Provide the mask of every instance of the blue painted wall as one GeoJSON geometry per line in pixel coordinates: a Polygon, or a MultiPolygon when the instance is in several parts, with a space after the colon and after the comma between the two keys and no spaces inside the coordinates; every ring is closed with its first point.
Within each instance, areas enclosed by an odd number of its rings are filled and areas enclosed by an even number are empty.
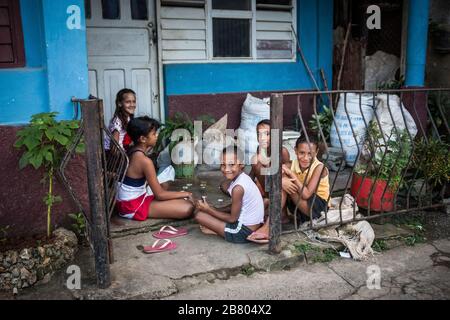
{"type": "Polygon", "coordinates": [[[43,34],[42,11],[42,3],[38,0],[23,0],[20,2],[21,8],[21,14],[24,39],[26,68],[0,69],[0,123],[5,124],[10,124],[23,123],[28,121],[31,114],[48,110],[48,90],[46,86],[46,69],[43,34]]]}
{"type": "Polygon", "coordinates": [[[86,40],[83,0],[20,0],[22,24],[23,28],[26,62],[25,68],[0,69],[0,124],[23,124],[29,121],[32,114],[41,112],[56,111],[60,112],[60,118],[70,119],[73,114],[70,98],[73,96],[84,97],[88,95],[88,79],[86,40]],[[82,26],[81,30],[70,30],[65,26],[68,15],[66,11],[69,5],[78,5],[81,9],[82,26]]]}
{"type": "MultiPolygon", "coordinates": [[[[164,78],[166,99],[170,95],[219,93],[238,92],[310,89],[314,88],[313,83],[308,75],[299,55],[297,55],[297,61],[288,63],[220,63],[198,64],[168,64],[164,66],[164,78]]],[[[320,68],[324,69],[329,85],[331,85],[332,77],[333,35],[333,0],[297,0],[298,6],[297,18],[298,24],[297,31],[304,54],[316,78],[317,83],[322,87],[322,82],[319,75],[320,68]]]]}

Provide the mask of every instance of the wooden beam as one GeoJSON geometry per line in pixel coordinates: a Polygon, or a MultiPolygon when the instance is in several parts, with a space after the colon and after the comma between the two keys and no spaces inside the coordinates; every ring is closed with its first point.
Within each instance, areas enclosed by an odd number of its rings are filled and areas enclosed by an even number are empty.
{"type": "Polygon", "coordinates": [[[281,242],[280,240],[281,232],[281,166],[283,119],[283,94],[271,94],[271,101],[270,115],[271,123],[271,165],[272,171],[268,178],[268,182],[270,203],[269,208],[270,230],[270,234],[269,251],[276,254],[281,252],[281,242]]]}
{"type": "Polygon", "coordinates": [[[81,107],[84,125],[84,138],[86,147],[85,151],[87,167],[88,188],[92,226],[91,227],[91,243],[93,244],[97,282],[98,287],[103,289],[109,287],[111,283],[110,272],[110,260],[108,244],[108,236],[107,215],[105,205],[105,191],[103,171],[103,157],[102,146],[103,140],[102,136],[103,116],[103,104],[102,100],[89,100],[81,102],[81,107]]]}

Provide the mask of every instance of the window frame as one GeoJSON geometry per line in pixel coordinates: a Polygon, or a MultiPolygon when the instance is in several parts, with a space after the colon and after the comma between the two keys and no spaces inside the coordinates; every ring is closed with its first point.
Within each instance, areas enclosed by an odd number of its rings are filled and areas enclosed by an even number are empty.
{"type": "MultiPolygon", "coordinates": [[[[292,34],[292,58],[277,58],[273,59],[263,58],[257,58],[256,18],[257,15],[256,0],[251,0],[251,11],[241,10],[226,10],[212,9],[212,0],[205,0],[205,5],[206,41],[206,59],[198,60],[176,60],[162,61],[163,64],[186,64],[193,63],[197,64],[210,63],[284,63],[297,62],[297,40],[294,34],[292,34]],[[215,17],[219,18],[242,19],[247,17],[251,17],[250,29],[250,52],[251,56],[247,58],[245,57],[213,57],[213,18],[215,17]]],[[[298,0],[292,0],[292,7],[291,9],[292,19],[291,23],[294,28],[296,34],[298,34],[297,27],[297,10],[298,0]]],[[[160,0],[157,4],[161,5],[160,0]]],[[[161,24],[158,23],[159,29],[161,24]]],[[[158,33],[162,33],[160,29],[158,33]]]]}
{"type": "Polygon", "coordinates": [[[9,11],[10,15],[10,23],[9,25],[12,31],[11,34],[11,42],[13,53],[14,62],[0,62],[0,69],[17,68],[22,68],[26,66],[25,47],[24,39],[23,34],[22,19],[21,14],[20,5],[19,1],[9,0],[5,0],[8,4],[9,11]]]}

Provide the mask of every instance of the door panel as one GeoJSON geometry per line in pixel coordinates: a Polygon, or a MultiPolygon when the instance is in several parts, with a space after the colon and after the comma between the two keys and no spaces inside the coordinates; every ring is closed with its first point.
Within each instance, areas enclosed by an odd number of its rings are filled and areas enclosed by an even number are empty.
{"type": "Polygon", "coordinates": [[[105,70],[104,73],[104,107],[105,117],[106,122],[111,118],[114,113],[115,109],[115,97],[118,91],[125,87],[125,70],[105,70]]]}
{"type": "MultiPolygon", "coordinates": [[[[148,20],[132,19],[131,0],[120,0],[120,12],[119,19],[104,19],[102,4],[107,6],[109,1],[91,0],[91,19],[86,19],[87,27],[87,37],[90,93],[104,100],[105,123],[109,122],[115,110],[115,98],[118,91],[125,87],[133,89],[137,95],[137,106],[136,115],[146,115],[160,120],[160,113],[158,95],[157,49],[152,40],[152,31],[150,25],[155,25],[155,3],[151,0],[147,0],[148,14],[148,20]]],[[[135,17],[143,18],[135,13],[135,17]]]]}
{"type": "Polygon", "coordinates": [[[148,84],[151,83],[151,79],[152,79],[150,70],[142,69],[136,69],[131,71],[132,77],[132,86],[135,90],[136,93],[139,98],[139,109],[141,113],[147,114],[154,114],[158,112],[158,108],[155,108],[157,104],[152,104],[152,99],[152,95],[148,89],[147,91],[148,84]],[[152,110],[152,105],[154,107],[152,110]]]}

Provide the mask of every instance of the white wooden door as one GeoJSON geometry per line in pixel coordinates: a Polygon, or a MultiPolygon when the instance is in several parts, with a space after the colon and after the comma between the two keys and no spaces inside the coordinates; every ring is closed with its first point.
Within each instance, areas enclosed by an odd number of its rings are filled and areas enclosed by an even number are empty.
{"type": "Polygon", "coordinates": [[[87,38],[89,73],[89,85],[91,94],[104,100],[105,123],[109,122],[114,113],[115,107],[115,98],[118,91],[123,88],[131,88],[137,93],[137,105],[136,116],[146,115],[160,120],[158,89],[157,47],[156,47],[154,31],[156,27],[155,10],[155,4],[153,0],[91,0],[86,5],[87,17],[86,21],[87,27],[87,38]]]}

